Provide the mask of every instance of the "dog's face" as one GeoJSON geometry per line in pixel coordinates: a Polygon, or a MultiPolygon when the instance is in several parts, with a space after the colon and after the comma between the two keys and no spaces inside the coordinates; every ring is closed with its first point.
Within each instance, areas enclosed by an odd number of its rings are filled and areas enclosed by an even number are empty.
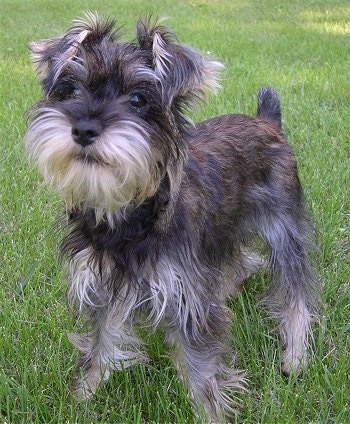
{"type": "Polygon", "coordinates": [[[63,198],[69,208],[95,208],[97,221],[105,214],[112,214],[131,203],[137,204],[154,195],[162,179],[167,175],[171,185],[176,186],[186,149],[184,145],[183,135],[187,122],[184,112],[185,108],[209,91],[215,91],[220,63],[207,60],[193,50],[179,43],[167,28],[139,21],[137,25],[137,43],[123,43],[113,29],[114,21],[99,22],[95,15],[87,14],[87,21],[76,21],[66,34],[57,38],[31,43],[32,56],[44,91],[44,99],[31,110],[25,144],[29,157],[35,162],[43,176],[63,198]]]}

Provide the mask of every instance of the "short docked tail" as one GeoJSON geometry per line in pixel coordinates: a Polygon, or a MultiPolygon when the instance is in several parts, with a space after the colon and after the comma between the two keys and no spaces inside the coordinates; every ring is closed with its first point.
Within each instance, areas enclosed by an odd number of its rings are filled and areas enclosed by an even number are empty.
{"type": "Polygon", "coordinates": [[[259,91],[257,95],[258,106],[257,113],[257,117],[271,121],[276,124],[278,128],[282,129],[281,115],[280,102],[278,95],[272,88],[268,87],[262,87],[259,91]]]}

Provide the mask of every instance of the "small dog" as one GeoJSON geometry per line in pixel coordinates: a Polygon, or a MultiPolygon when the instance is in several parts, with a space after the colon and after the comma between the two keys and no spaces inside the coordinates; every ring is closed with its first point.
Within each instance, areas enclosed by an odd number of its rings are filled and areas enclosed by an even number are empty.
{"type": "Polygon", "coordinates": [[[141,324],[164,330],[166,343],[172,350],[174,363],[185,383],[198,413],[213,421],[221,420],[238,412],[233,394],[246,387],[245,373],[232,369],[233,355],[227,340],[232,323],[229,309],[225,304],[226,297],[235,295],[248,277],[263,268],[268,269],[272,282],[265,301],[278,324],[283,354],[282,370],[286,374],[303,369],[306,364],[311,322],[316,313],[318,291],[309,260],[312,229],[304,204],[294,156],[282,130],[279,98],[271,88],[259,90],[257,118],[232,114],[216,117],[195,125],[186,117],[186,111],[217,89],[221,64],[206,58],[196,51],[178,41],[170,29],[148,19],[137,21],[135,43],[122,41],[113,21],[88,13],[84,19],[75,21],[67,33],[56,38],[31,43],[30,49],[45,96],[31,111],[25,139],[26,153],[39,169],[43,177],[65,201],[68,231],[61,245],[61,252],[68,256],[71,283],[68,297],[70,304],[83,313],[92,328],[86,335],[71,335],[71,341],[81,354],[81,372],[76,384],[75,395],[83,400],[94,393],[102,380],[107,380],[112,370],[119,370],[148,359],[134,330],[141,324]]]}

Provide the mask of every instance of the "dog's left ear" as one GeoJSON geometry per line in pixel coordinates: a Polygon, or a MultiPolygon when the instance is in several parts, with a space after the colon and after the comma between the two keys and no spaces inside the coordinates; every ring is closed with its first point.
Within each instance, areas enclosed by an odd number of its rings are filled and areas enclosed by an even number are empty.
{"type": "Polygon", "coordinates": [[[206,58],[198,52],[184,44],[179,43],[173,32],[168,28],[159,24],[151,24],[149,17],[146,21],[139,20],[136,29],[137,38],[140,48],[146,51],[151,56],[152,67],[158,78],[162,86],[163,94],[167,103],[180,102],[186,105],[190,105],[197,100],[205,100],[208,93],[215,93],[220,86],[218,82],[220,72],[223,67],[221,63],[206,58]]]}

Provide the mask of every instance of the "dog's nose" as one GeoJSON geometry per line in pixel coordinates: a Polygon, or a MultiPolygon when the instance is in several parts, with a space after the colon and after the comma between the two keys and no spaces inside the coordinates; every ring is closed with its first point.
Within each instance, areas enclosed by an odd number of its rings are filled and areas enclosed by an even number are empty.
{"type": "Polygon", "coordinates": [[[84,147],[89,145],[93,143],[100,134],[101,130],[99,125],[96,121],[86,120],[78,120],[73,126],[71,130],[74,141],[84,147]]]}

